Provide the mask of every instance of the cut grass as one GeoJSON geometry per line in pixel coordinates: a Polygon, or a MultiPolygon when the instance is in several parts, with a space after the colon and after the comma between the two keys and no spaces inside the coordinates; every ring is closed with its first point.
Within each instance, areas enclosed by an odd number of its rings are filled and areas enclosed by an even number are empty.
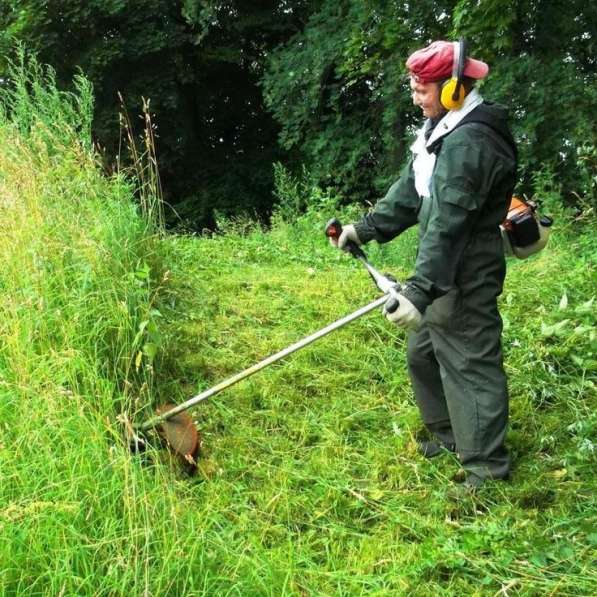
{"type": "MultiPolygon", "coordinates": [[[[590,435],[594,433],[594,377],[567,353],[563,371],[554,372],[555,357],[544,326],[564,319],[589,300],[593,285],[592,272],[565,266],[576,249],[571,238],[564,241],[556,236],[549,252],[527,263],[512,263],[502,307],[508,321],[504,340],[512,392],[512,430],[508,440],[516,462],[511,483],[493,484],[476,508],[453,506],[445,496],[458,464],[449,457],[428,463],[416,454],[414,438],[420,428],[405,370],[404,338],[374,314],[309,348],[199,408],[197,414],[207,444],[200,473],[210,484],[230,482],[236,500],[225,507],[237,511],[243,502],[252,513],[246,535],[260,534],[265,553],[279,554],[279,544],[299,544],[303,566],[288,568],[297,592],[388,592],[460,594],[494,594],[504,586],[516,593],[588,594],[595,579],[591,566],[594,515],[593,450],[590,435]],[[564,310],[559,308],[563,291],[575,297],[564,310]],[[579,421],[586,421],[579,437],[574,432],[579,421]],[[243,496],[235,494],[240,482],[243,496]]],[[[178,379],[191,379],[198,369],[202,386],[210,385],[350,311],[375,296],[366,274],[343,256],[314,257],[311,263],[291,264],[282,252],[264,268],[259,258],[248,258],[255,237],[209,240],[173,239],[170,243],[180,269],[172,277],[190,287],[197,280],[196,292],[189,290],[189,311],[179,304],[176,311],[188,314],[176,325],[174,312],[168,316],[178,348],[178,379]],[[195,297],[210,294],[200,310],[195,297]],[[196,269],[193,265],[210,262],[214,267],[196,269]],[[226,267],[240,258],[243,265],[226,267]]],[[[378,263],[395,271],[411,251],[412,238],[399,242],[396,251],[378,263]]],[[[575,344],[589,364],[594,346],[594,331],[584,329],[575,344]]],[[[569,324],[570,334],[583,325],[580,320],[569,324]]],[[[251,550],[251,562],[264,556],[251,550]]]]}

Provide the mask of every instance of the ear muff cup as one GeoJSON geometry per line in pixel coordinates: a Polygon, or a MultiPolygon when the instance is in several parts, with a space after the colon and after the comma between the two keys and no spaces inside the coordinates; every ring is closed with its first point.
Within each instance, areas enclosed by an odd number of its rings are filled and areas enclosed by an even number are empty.
{"type": "Polygon", "coordinates": [[[442,106],[448,110],[452,110],[459,109],[463,104],[465,97],[465,91],[463,85],[458,85],[458,77],[453,77],[442,85],[440,100],[442,106]],[[456,96],[456,90],[458,87],[458,92],[456,96]]]}
{"type": "Polygon", "coordinates": [[[440,100],[441,105],[448,110],[457,110],[463,105],[466,95],[463,84],[464,71],[467,57],[467,43],[463,37],[458,42],[454,42],[453,66],[451,78],[442,85],[440,100]]]}

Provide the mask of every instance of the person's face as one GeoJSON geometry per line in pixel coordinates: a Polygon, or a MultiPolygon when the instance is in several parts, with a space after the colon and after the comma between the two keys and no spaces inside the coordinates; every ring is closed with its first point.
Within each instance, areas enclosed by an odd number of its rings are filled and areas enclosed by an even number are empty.
{"type": "Polygon", "coordinates": [[[440,102],[440,97],[441,87],[439,83],[435,82],[426,83],[418,82],[411,76],[410,82],[413,104],[421,108],[425,117],[435,119],[444,115],[446,111],[440,102]]]}

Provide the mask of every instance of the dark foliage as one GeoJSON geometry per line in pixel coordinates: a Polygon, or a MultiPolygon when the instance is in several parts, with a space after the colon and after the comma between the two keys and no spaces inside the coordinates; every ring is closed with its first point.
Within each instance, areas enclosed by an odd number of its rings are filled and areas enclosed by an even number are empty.
{"type": "Polygon", "coordinates": [[[466,36],[475,55],[491,64],[490,75],[482,87],[483,96],[511,107],[513,130],[520,146],[521,168],[520,191],[531,193],[535,175],[549,170],[563,187],[564,196],[573,201],[595,193],[595,114],[597,103],[594,32],[597,22],[596,5],[579,0],[484,0],[474,3],[463,0],[421,0],[413,4],[380,0],[325,0],[311,15],[305,28],[270,57],[265,76],[266,103],[282,126],[281,140],[284,148],[300,148],[301,155],[318,179],[339,187],[350,200],[374,200],[396,176],[415,122],[420,120],[419,110],[412,107],[406,83],[404,61],[410,52],[439,38],[450,39],[466,36]]]}
{"type": "MultiPolygon", "coordinates": [[[[583,0],[484,0],[474,3],[463,0],[419,0],[415,3],[379,0],[94,0],[87,1],[5,0],[0,7],[0,56],[10,57],[16,39],[37,52],[41,61],[52,65],[64,87],[80,68],[96,87],[95,135],[111,164],[120,148],[117,91],[123,94],[130,114],[139,114],[143,97],[149,98],[157,129],[158,157],[171,223],[175,223],[174,209],[191,228],[213,227],[215,210],[228,215],[245,211],[266,217],[274,200],[272,163],[279,159],[298,172],[304,165],[320,185],[334,187],[349,201],[374,201],[395,178],[420,115],[411,103],[403,63],[410,52],[434,39],[466,36],[475,55],[489,62],[493,69],[481,92],[489,99],[511,106],[514,131],[521,148],[521,191],[531,192],[535,176],[552,175],[570,202],[594,195],[596,82],[594,31],[597,20],[596,6],[583,0]]],[[[141,129],[142,119],[132,118],[141,129]]]]}
{"type": "MultiPolygon", "coordinates": [[[[118,91],[124,98],[129,112],[134,115],[141,113],[142,97],[148,98],[157,128],[158,158],[166,199],[187,224],[197,228],[213,225],[213,211],[266,213],[272,202],[271,191],[273,180],[272,163],[282,156],[276,142],[278,127],[264,108],[259,84],[265,53],[297,31],[296,10],[286,14],[280,7],[285,3],[272,0],[248,4],[242,1],[213,3],[185,0],[104,0],[48,2],[44,0],[7,0],[0,9],[0,47],[3,56],[10,56],[16,39],[38,53],[40,61],[50,64],[56,69],[59,82],[66,86],[80,68],[93,82],[96,94],[95,135],[111,164],[119,150],[118,91]]],[[[133,118],[133,126],[143,127],[142,119],[133,118]]]]}

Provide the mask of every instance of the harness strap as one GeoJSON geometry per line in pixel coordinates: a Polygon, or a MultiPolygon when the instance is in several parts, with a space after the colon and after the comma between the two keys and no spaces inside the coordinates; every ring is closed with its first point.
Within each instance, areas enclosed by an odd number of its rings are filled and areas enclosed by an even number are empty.
{"type": "Polygon", "coordinates": [[[517,167],[518,163],[518,151],[513,137],[511,133],[508,129],[504,130],[495,126],[494,119],[483,110],[478,108],[482,108],[483,104],[465,116],[448,134],[440,138],[428,148],[429,151],[435,153],[436,157],[439,154],[445,138],[460,127],[465,125],[474,123],[483,125],[490,129],[494,133],[493,137],[496,137],[502,141],[508,146],[512,153],[517,167]]]}

